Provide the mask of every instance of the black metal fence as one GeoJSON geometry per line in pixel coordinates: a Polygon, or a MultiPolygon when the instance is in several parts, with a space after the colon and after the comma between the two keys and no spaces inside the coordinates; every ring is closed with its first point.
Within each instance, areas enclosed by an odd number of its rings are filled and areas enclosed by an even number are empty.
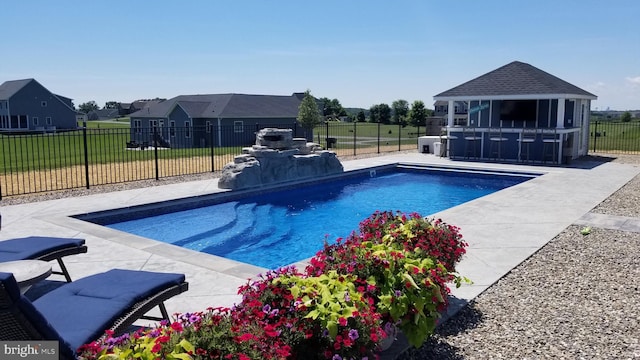
{"type": "MultiPolygon", "coordinates": [[[[255,132],[264,127],[292,128],[294,137],[303,137],[335,152],[341,157],[417,149],[417,137],[424,135],[437,135],[440,129],[371,123],[328,122],[309,132],[295,124],[290,124],[243,127],[231,126],[219,126],[180,128],[149,128],[141,129],[119,128],[80,128],[74,131],[52,133],[0,134],[0,198],[26,194],[81,188],[134,181],[158,179],[175,176],[206,173],[219,171],[236,156],[241,154],[244,147],[251,146],[255,141],[255,132]]],[[[589,149],[593,153],[611,153],[640,154],[640,122],[596,122],[591,123],[589,149]]]]}
{"type": "Polygon", "coordinates": [[[396,151],[417,148],[417,137],[425,134],[425,128],[420,128],[364,123],[328,122],[308,132],[296,124],[253,126],[249,127],[227,126],[192,127],[186,128],[89,128],[85,126],[73,131],[52,133],[0,134],[0,198],[28,194],[80,188],[142,180],[150,180],[182,175],[199,174],[219,171],[236,156],[242,154],[242,149],[255,143],[255,132],[264,127],[292,128],[293,137],[304,137],[334,151],[340,156],[345,156],[396,151]]]}
{"type": "Polygon", "coordinates": [[[595,121],[590,125],[590,137],[589,148],[591,152],[598,153],[625,154],[640,154],[640,122],[625,122],[595,121]]]}

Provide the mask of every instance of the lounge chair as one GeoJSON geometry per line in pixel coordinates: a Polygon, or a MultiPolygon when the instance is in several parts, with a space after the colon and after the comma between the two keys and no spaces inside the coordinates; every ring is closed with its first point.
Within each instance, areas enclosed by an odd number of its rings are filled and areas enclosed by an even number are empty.
{"type": "Polygon", "coordinates": [[[0,273],[0,340],[58,340],[61,359],[75,359],[78,347],[103,337],[105,330],[112,330],[117,334],[124,332],[138,319],[169,320],[164,301],[189,289],[183,274],[114,269],[67,283],[32,302],[21,294],[12,273],[0,273]],[[144,315],[156,306],[160,307],[162,317],[149,317],[144,315]]]}
{"type": "Polygon", "coordinates": [[[2,241],[0,241],[0,262],[20,260],[38,260],[49,261],[56,260],[60,268],[60,271],[52,271],[53,274],[63,275],[68,283],[72,281],[67,269],[62,259],[63,257],[87,252],[84,239],[64,238],[50,237],[32,236],[30,237],[18,238],[2,241]]]}

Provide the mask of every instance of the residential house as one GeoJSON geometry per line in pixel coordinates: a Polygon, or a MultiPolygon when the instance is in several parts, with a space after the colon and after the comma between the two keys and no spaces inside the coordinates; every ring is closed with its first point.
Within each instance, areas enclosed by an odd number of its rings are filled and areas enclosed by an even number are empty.
{"type": "Polygon", "coordinates": [[[145,108],[130,114],[131,124],[131,141],[138,143],[158,143],[162,146],[176,148],[203,147],[246,146],[255,143],[255,133],[258,129],[266,127],[288,127],[295,130],[301,97],[299,94],[295,93],[289,96],[234,94],[181,95],[161,102],[146,104],[145,108]],[[153,135],[154,127],[157,134],[153,135]]]}
{"type": "Polygon", "coordinates": [[[77,129],[76,117],[77,113],[71,99],[51,92],[34,79],[4,81],[0,87],[0,131],[5,132],[49,131],[77,129]]]}
{"type": "Polygon", "coordinates": [[[104,109],[100,109],[89,111],[87,114],[87,119],[90,120],[107,120],[114,119],[119,117],[119,109],[117,108],[102,108],[104,109]]]}
{"type": "Polygon", "coordinates": [[[136,111],[137,110],[132,107],[132,103],[124,103],[118,102],[120,103],[117,103],[118,116],[126,116],[131,113],[136,111]]]}
{"type": "Polygon", "coordinates": [[[588,150],[590,105],[597,96],[533,66],[522,62],[515,61],[434,96],[435,102],[447,102],[447,134],[449,139],[450,155],[488,159],[495,158],[507,161],[534,161],[559,163],[587,154],[588,150]],[[461,102],[467,104],[467,119],[462,123],[456,123],[455,105],[461,102]],[[525,139],[524,135],[532,135],[531,139],[525,139]]]}
{"type": "Polygon", "coordinates": [[[136,100],[132,102],[129,110],[130,110],[129,114],[143,109],[150,106],[166,101],[166,99],[156,98],[154,99],[136,100]]]}
{"type": "MultiPolygon", "coordinates": [[[[463,101],[454,101],[453,105],[454,109],[454,125],[461,125],[466,124],[467,120],[468,110],[468,106],[467,102],[463,101]]],[[[434,103],[434,117],[439,117],[445,119],[447,119],[449,111],[448,110],[448,102],[439,100],[434,103]]]]}

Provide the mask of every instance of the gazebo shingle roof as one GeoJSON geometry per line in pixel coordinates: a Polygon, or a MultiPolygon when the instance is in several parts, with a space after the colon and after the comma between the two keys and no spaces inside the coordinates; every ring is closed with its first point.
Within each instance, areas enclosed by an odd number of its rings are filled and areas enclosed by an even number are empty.
{"type": "Polygon", "coordinates": [[[598,98],[594,95],[557,77],[526,63],[515,61],[441,93],[435,96],[436,99],[456,97],[485,97],[490,96],[503,97],[527,95],[541,95],[545,94],[564,95],[571,95],[595,99],[598,98]]]}

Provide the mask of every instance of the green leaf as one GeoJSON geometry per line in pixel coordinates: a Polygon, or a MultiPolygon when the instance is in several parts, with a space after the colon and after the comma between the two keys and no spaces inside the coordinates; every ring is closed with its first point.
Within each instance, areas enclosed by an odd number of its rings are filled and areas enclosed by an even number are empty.
{"type": "Polygon", "coordinates": [[[179,344],[182,348],[188,352],[189,351],[194,351],[195,349],[193,345],[188,341],[186,339],[182,339],[179,343],[179,344]]]}
{"type": "Polygon", "coordinates": [[[293,287],[292,285],[289,289],[291,293],[291,294],[294,298],[298,298],[300,294],[300,290],[299,286],[295,285],[293,287]]]}
{"type": "Polygon", "coordinates": [[[314,320],[315,320],[320,316],[320,312],[316,309],[311,311],[304,317],[306,318],[310,318],[314,320]]]}
{"type": "Polygon", "coordinates": [[[336,335],[337,337],[338,330],[338,326],[337,322],[333,321],[328,321],[327,325],[327,329],[331,338],[335,339],[336,335]]]}
{"type": "Polygon", "coordinates": [[[182,354],[171,354],[170,356],[176,359],[187,360],[191,360],[192,358],[191,356],[185,353],[180,353],[182,354]]]}
{"type": "Polygon", "coordinates": [[[411,275],[405,272],[405,273],[402,274],[402,276],[405,280],[409,282],[414,289],[420,289],[418,285],[416,284],[414,280],[411,276],[411,275]]]}

